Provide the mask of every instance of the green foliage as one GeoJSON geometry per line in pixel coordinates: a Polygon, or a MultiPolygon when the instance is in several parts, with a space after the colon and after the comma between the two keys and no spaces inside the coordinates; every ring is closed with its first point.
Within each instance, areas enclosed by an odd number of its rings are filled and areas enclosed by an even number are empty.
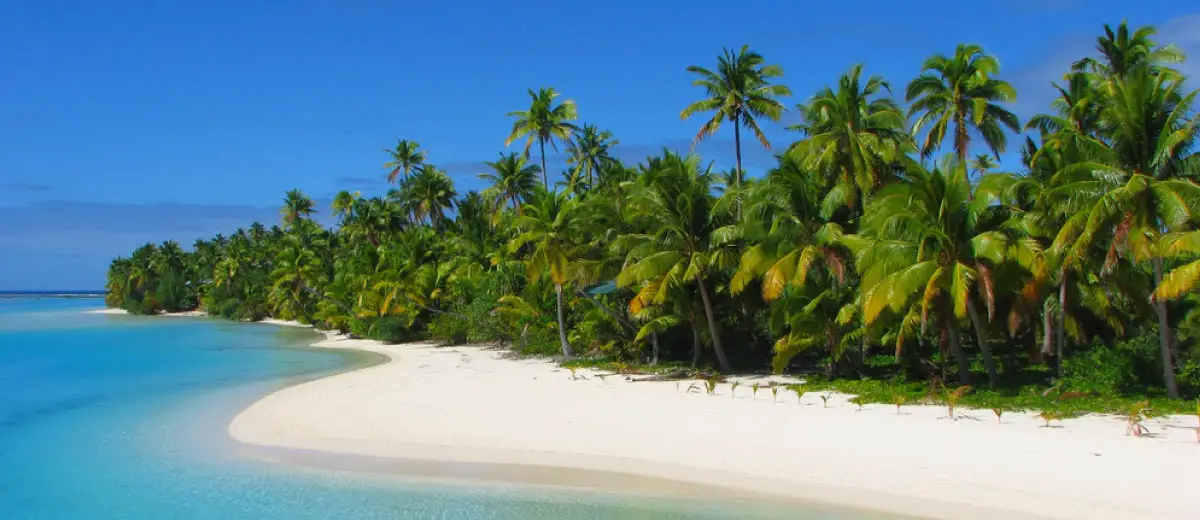
{"type": "Polygon", "coordinates": [[[429,325],[429,335],[434,338],[442,341],[448,345],[458,345],[466,343],[471,329],[467,320],[462,317],[450,314],[439,314],[429,325]]]}
{"type": "MultiPolygon", "coordinates": [[[[397,185],[385,198],[340,191],[330,208],[339,225],[327,230],[315,219],[316,203],[297,189],[285,193],[276,227],[258,223],[184,247],[172,242],[145,245],[109,264],[106,304],[143,315],[200,308],[233,320],[292,319],[392,342],[426,338],[500,345],[526,355],[577,355],[617,373],[663,373],[703,379],[711,394],[718,379],[702,367],[804,373],[810,390],[847,392],[859,403],[938,403],[999,410],[1102,411],[1124,414],[1142,400],[1163,414],[1187,409],[1200,388],[1200,246],[1196,98],[1173,67],[1184,59],[1142,27],[1130,42],[1101,36],[1100,54],[1080,60],[1065,77],[1048,112],[1030,119],[1019,163],[998,165],[979,151],[1004,152],[1018,127],[1009,105],[1016,95],[994,58],[973,44],[927,59],[903,93],[910,114],[905,114],[889,83],[856,65],[798,105],[798,132],[762,178],[745,180],[740,162],[722,164],[668,151],[628,164],[613,156],[614,135],[577,120],[577,107],[550,88],[529,91],[529,109],[514,113],[509,142],[522,141],[525,149],[490,162],[486,191],[461,193],[413,139],[386,149],[389,180],[397,185]],[[547,181],[545,144],[569,154],[565,190],[547,181]],[[964,396],[942,391],[987,376],[987,384],[964,396]],[[536,143],[541,167],[529,160],[536,143]],[[1158,330],[1160,313],[1172,327],[1158,330]]],[[[783,110],[782,70],[748,48],[726,50],[713,69],[689,67],[704,94],[680,115],[705,114],[698,141],[729,122],[767,146],[758,121],[778,118],[783,110]]]]}
{"type": "Polygon", "coordinates": [[[371,324],[367,337],[386,343],[402,343],[422,339],[420,335],[412,329],[412,320],[404,316],[384,316],[377,319],[371,324]]]}
{"type": "Polygon", "coordinates": [[[1093,393],[1103,395],[1126,395],[1137,383],[1133,360],[1127,351],[1123,352],[1115,348],[1099,345],[1065,360],[1064,369],[1066,376],[1064,380],[1064,388],[1071,391],[1093,393]]]}

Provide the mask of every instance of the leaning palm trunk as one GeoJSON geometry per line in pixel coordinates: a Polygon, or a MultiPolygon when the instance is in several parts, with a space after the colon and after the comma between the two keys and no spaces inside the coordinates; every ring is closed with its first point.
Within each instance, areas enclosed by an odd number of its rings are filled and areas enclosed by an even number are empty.
{"type": "Polygon", "coordinates": [[[996,386],[998,377],[995,363],[984,326],[972,300],[968,296],[967,303],[967,310],[975,332],[978,345],[981,351],[988,377],[989,388],[995,388],[996,386]]]}
{"type": "Polygon", "coordinates": [[[1051,300],[1048,298],[1043,306],[1042,325],[1043,333],[1041,354],[1043,357],[1053,355],[1053,342],[1052,338],[1053,330],[1053,320],[1051,300]]]}
{"type": "Polygon", "coordinates": [[[563,306],[563,290],[561,284],[555,284],[557,299],[557,314],[558,328],[563,355],[568,358],[574,357],[573,349],[568,341],[566,333],[563,306]]]}
{"type": "Polygon", "coordinates": [[[695,369],[699,367],[701,356],[701,342],[700,331],[697,323],[693,322],[693,344],[692,363],[691,367],[695,369]]]}
{"type": "Polygon", "coordinates": [[[1063,360],[1065,344],[1065,322],[1068,273],[1064,268],[1061,277],[1061,282],[1059,290],[1058,313],[1058,324],[1056,332],[1056,350],[1055,359],[1057,370],[1057,376],[1060,381],[1064,378],[1064,365],[1063,360]]]}
{"type": "Polygon", "coordinates": [[[651,335],[652,352],[651,365],[657,365],[659,360],[659,344],[658,339],[657,332],[652,332],[651,335]]]}
{"type": "Polygon", "coordinates": [[[735,133],[735,144],[736,170],[734,175],[735,187],[741,187],[742,171],[742,164],[740,142],[740,122],[741,118],[740,113],[735,117],[737,120],[734,125],[735,133]]]}
{"type": "MultiPolygon", "coordinates": [[[[1168,312],[1165,301],[1160,298],[1155,298],[1154,307],[1158,318],[1161,354],[1163,362],[1164,381],[1169,398],[1175,399],[1180,398],[1175,378],[1172,356],[1172,333],[1170,329],[1168,312]]],[[[1162,258],[1155,258],[1152,260],[1154,271],[1155,289],[1162,283],[1162,258]]]]}
{"type": "Polygon", "coordinates": [[[721,342],[717,324],[714,315],[714,310],[704,281],[702,277],[698,277],[697,280],[702,298],[715,352],[718,359],[718,365],[720,370],[727,373],[731,371],[731,367],[726,356],[721,342]]]}
{"type": "Polygon", "coordinates": [[[958,330],[953,318],[946,324],[950,345],[950,349],[952,354],[956,360],[959,373],[960,384],[965,385],[970,385],[970,372],[968,362],[962,349],[958,330]]]}
{"type": "Polygon", "coordinates": [[[544,146],[545,142],[545,138],[539,137],[539,144],[541,157],[542,169],[543,181],[543,185],[549,192],[548,180],[546,166],[546,159],[544,146]]]}

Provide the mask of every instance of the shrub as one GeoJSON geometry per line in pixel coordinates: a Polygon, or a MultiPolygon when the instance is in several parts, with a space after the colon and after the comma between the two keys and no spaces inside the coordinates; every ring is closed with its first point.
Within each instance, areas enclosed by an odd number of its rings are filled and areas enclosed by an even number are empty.
{"type": "Polygon", "coordinates": [[[421,338],[410,327],[412,322],[409,318],[401,316],[384,316],[375,320],[370,328],[370,333],[368,337],[386,343],[397,343],[417,340],[421,338]]]}
{"type": "Polygon", "coordinates": [[[1120,348],[1111,348],[1101,345],[1096,345],[1091,349],[1065,359],[1063,389],[1073,392],[1082,392],[1110,396],[1123,395],[1130,391],[1137,383],[1134,362],[1127,350],[1123,352],[1120,348]]]}
{"type": "Polygon", "coordinates": [[[470,324],[461,317],[450,314],[441,314],[430,323],[429,328],[430,336],[444,342],[448,345],[459,345],[467,342],[470,330],[470,324]]]}

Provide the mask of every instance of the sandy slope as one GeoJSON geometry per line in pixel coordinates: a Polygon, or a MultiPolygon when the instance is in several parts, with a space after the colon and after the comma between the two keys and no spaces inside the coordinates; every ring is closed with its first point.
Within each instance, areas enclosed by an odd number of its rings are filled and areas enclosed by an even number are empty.
{"type": "MultiPolygon", "coordinates": [[[[187,311],[172,313],[160,313],[155,316],[170,317],[203,317],[207,316],[207,312],[200,310],[194,311],[187,311]]],[[[111,308],[107,308],[103,309],[85,311],[86,313],[93,314],[122,315],[126,315],[129,313],[123,309],[111,308]]]]}
{"type": "Polygon", "coordinates": [[[802,403],[781,391],[777,403],[762,389],[754,399],[745,383],[731,397],[729,384],[719,385],[716,397],[687,389],[690,383],[636,382],[579,371],[586,379],[573,379],[568,371],[542,361],[504,359],[501,353],[472,347],[439,348],[420,344],[385,346],[370,341],[329,338],[318,346],[361,349],[389,355],[393,362],[292,387],[266,397],[236,417],[229,429],[233,438],[256,445],[400,458],[532,465],[614,471],[726,487],[736,492],[756,492],[942,518],[1200,518],[1200,502],[1196,498],[1200,452],[1194,431],[1196,417],[1172,417],[1148,425],[1158,438],[1125,437],[1123,421],[1112,417],[1090,417],[1065,421],[1060,428],[1041,428],[1041,419],[1014,413],[998,425],[990,411],[968,411],[971,418],[949,421],[942,407],[905,407],[899,416],[893,406],[873,405],[861,410],[835,395],[823,409],[819,395],[806,395],[802,403]]]}

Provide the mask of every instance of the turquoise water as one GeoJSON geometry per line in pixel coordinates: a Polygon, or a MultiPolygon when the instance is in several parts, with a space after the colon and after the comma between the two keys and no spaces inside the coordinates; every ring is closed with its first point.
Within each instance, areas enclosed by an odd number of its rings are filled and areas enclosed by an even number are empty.
{"type": "Polygon", "coordinates": [[[851,519],[847,514],[700,504],[500,486],[434,484],[385,475],[358,474],[280,465],[251,458],[225,432],[230,419],[251,402],[277,388],[370,361],[353,354],[302,348],[317,337],[312,331],[257,324],[240,324],[193,318],[143,318],[82,313],[100,306],[100,300],[0,299],[0,517],[8,520],[29,519],[387,519],[762,518],[851,519]]]}

